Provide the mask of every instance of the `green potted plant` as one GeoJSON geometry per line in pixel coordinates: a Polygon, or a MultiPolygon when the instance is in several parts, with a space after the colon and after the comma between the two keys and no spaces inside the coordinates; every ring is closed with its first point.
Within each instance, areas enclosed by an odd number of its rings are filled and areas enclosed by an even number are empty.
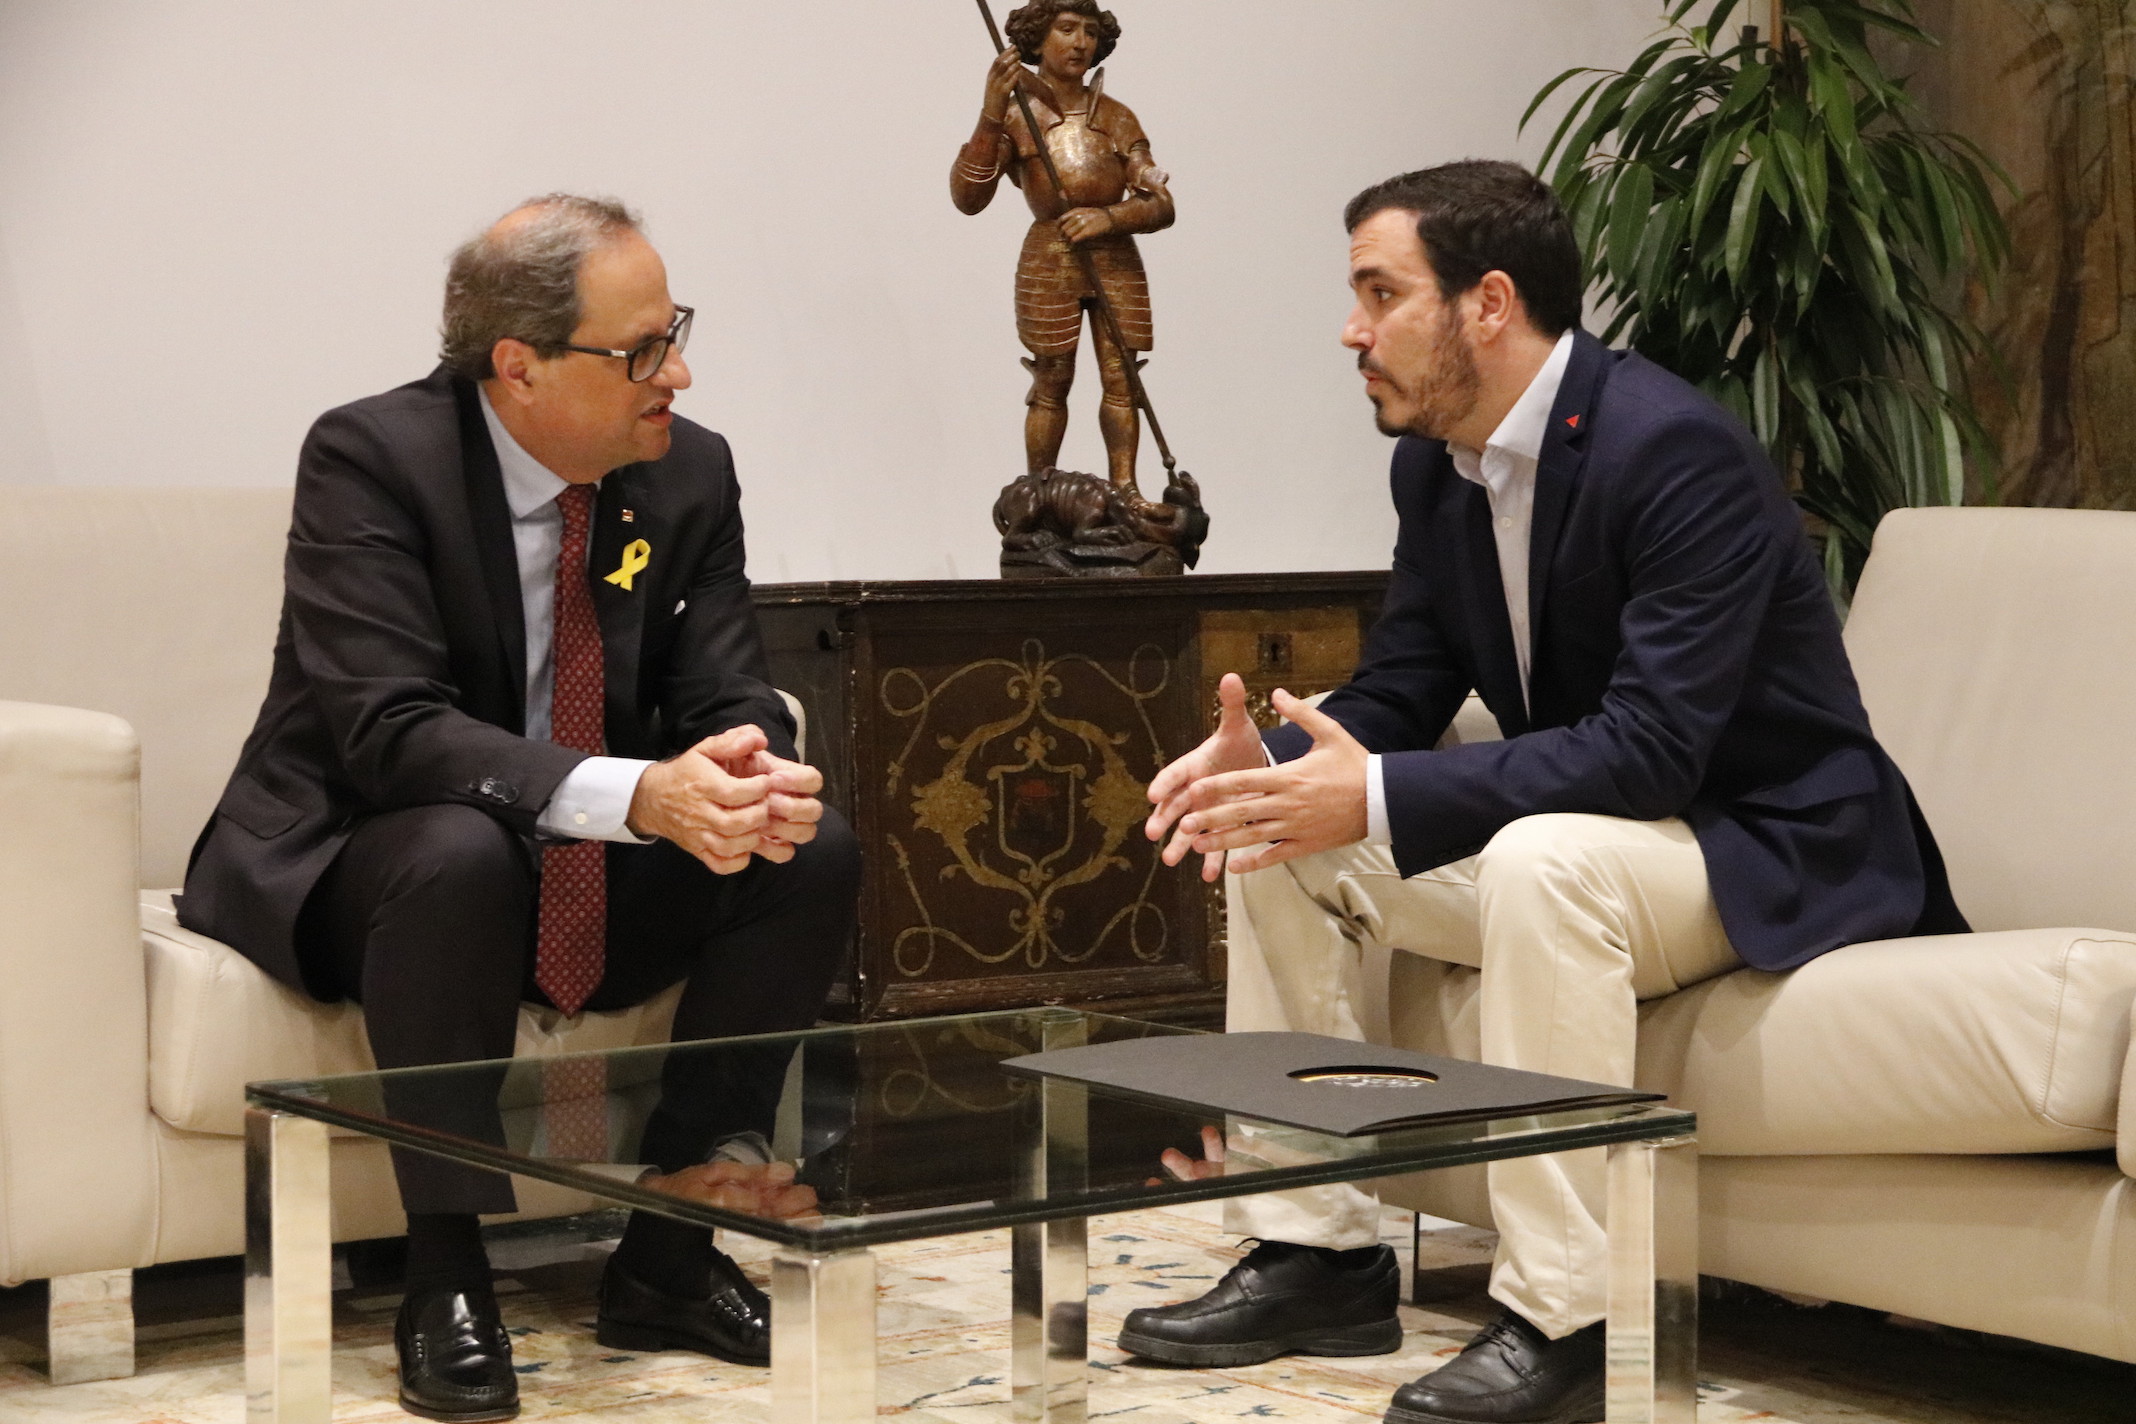
{"type": "Polygon", "coordinates": [[[1958,306],[1966,273],[1990,277],[2006,256],[2007,238],[1989,183],[2000,171],[1966,138],[1926,130],[1902,80],[1889,75],[1870,39],[1933,45],[1913,21],[1912,0],[1795,0],[1773,3],[1765,35],[1750,25],[1726,39],[1741,0],[1668,0],[1666,31],[1623,70],[1574,69],[1555,78],[1530,105],[1522,127],[1562,85],[1592,75],[1558,126],[1541,163],[1574,221],[1611,341],[1621,340],[1707,391],[1746,420],[1788,478],[1800,504],[1822,524],[1827,574],[1842,601],[1851,589],[1879,518],[1895,506],[1957,504],[1965,496],[1965,453],[1987,449],[1965,399],[1966,364],[1981,340],[1958,306]]]}

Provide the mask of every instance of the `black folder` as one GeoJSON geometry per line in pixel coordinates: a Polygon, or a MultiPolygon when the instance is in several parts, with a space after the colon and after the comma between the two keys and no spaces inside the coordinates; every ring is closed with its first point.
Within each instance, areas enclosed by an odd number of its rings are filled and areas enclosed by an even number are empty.
{"type": "Polygon", "coordinates": [[[1487,1065],[1307,1033],[1247,1032],[1222,1034],[1164,1035],[1047,1051],[1005,1060],[1000,1066],[1009,1073],[1070,1080],[1105,1091],[1346,1137],[1434,1124],[1525,1116],[1578,1109],[1663,1101],[1662,1094],[1487,1065]]]}

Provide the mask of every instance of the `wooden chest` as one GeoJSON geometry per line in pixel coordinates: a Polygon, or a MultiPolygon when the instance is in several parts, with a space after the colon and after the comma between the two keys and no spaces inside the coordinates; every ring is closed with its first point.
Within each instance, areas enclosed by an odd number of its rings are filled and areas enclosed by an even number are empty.
{"type": "Polygon", "coordinates": [[[1346,573],[1092,581],[954,581],[762,585],[754,591],[776,683],[801,699],[809,714],[810,758],[826,775],[826,798],[852,818],[868,859],[858,946],[833,1014],[863,1020],[1060,1002],[1201,1022],[1220,1018],[1223,976],[1220,898],[1188,868],[1166,869],[1143,834],[1146,786],[1159,767],[1207,735],[1221,674],[1239,671],[1263,722],[1274,687],[1305,695],[1345,682],[1385,591],[1384,573],[1346,573]]]}

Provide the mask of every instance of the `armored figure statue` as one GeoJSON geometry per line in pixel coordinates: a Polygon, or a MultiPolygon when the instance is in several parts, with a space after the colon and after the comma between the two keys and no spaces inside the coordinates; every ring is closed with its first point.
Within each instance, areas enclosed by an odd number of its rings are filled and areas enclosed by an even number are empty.
{"type": "Polygon", "coordinates": [[[1117,45],[1121,26],[1093,0],[1032,0],[1008,16],[1009,45],[988,71],[980,122],[956,158],[951,177],[952,201],[967,215],[987,208],[1004,175],[1021,189],[1033,214],[1016,273],[1016,320],[1032,377],[1025,428],[1028,476],[1054,472],[1067,427],[1069,398],[1085,309],[1092,310],[1091,329],[1103,385],[1100,421],[1115,500],[1107,502],[1141,516],[1128,540],[1155,533],[1171,544],[1187,521],[1183,507],[1143,500],[1135,474],[1140,427],[1134,379],[1126,364],[1154,345],[1149,292],[1134,235],[1164,229],[1174,221],[1174,203],[1134,112],[1105,92],[1101,63],[1117,45]],[[1111,306],[1111,320],[1102,319],[1094,280],[1111,306]],[[1014,102],[1020,85],[1029,110],[1014,102]]]}

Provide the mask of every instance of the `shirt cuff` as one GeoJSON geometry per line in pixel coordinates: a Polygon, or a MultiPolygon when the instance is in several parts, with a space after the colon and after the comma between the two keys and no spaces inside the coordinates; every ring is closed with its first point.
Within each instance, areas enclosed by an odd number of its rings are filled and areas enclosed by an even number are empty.
{"type": "Polygon", "coordinates": [[[1383,756],[1371,753],[1368,757],[1366,790],[1368,817],[1368,831],[1365,843],[1372,845],[1390,845],[1392,840],[1384,784],[1383,756]]]}
{"type": "Polygon", "coordinates": [[[595,756],[585,759],[564,778],[537,819],[537,828],[545,834],[566,839],[611,841],[632,844],[650,844],[627,829],[627,817],[639,778],[652,763],[644,760],[595,756]]]}

